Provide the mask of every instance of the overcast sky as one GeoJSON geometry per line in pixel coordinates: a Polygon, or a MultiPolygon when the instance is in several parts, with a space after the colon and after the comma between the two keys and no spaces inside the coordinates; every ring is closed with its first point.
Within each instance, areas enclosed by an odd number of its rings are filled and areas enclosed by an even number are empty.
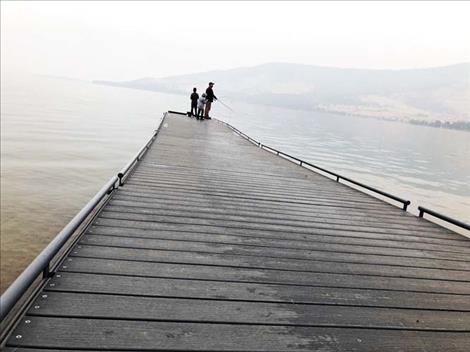
{"type": "Polygon", "coordinates": [[[1,57],[2,72],[20,71],[85,79],[125,80],[150,76],[159,77],[171,75],[255,65],[268,62],[288,62],[341,67],[372,68],[409,68],[437,66],[470,61],[470,2],[149,2],[33,2],[1,1],[1,57]]]}

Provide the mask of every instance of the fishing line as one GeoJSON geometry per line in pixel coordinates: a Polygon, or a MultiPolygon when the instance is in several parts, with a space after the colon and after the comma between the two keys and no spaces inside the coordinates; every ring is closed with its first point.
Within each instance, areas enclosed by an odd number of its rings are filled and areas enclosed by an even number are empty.
{"type": "Polygon", "coordinates": [[[215,100],[217,101],[222,104],[222,105],[228,109],[233,112],[235,112],[235,110],[223,102],[219,99],[215,100]]]}

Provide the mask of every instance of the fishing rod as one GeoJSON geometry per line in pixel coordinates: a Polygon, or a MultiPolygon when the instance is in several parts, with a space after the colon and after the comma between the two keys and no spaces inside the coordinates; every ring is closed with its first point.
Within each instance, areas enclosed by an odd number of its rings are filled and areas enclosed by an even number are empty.
{"type": "Polygon", "coordinates": [[[230,110],[230,111],[235,112],[235,110],[226,104],[224,103],[219,99],[215,100],[219,102],[220,102],[223,106],[230,110]]]}
{"type": "Polygon", "coordinates": [[[232,112],[236,114],[241,114],[246,116],[252,118],[253,116],[243,111],[236,110],[219,100],[221,99],[219,97],[216,101],[220,102],[224,107],[228,109],[232,112]]]}

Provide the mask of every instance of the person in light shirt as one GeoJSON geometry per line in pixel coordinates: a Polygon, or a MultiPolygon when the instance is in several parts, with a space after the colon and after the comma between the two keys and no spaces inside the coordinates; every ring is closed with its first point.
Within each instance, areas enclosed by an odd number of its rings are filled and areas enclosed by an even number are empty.
{"type": "Polygon", "coordinates": [[[198,108],[197,115],[197,119],[199,119],[203,120],[204,118],[204,111],[205,105],[207,102],[206,95],[204,92],[201,97],[198,100],[197,106],[198,108]]]}

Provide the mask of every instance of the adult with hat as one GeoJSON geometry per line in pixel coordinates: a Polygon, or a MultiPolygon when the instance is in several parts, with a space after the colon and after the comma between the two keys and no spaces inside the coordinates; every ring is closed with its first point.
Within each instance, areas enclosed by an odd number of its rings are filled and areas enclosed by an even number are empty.
{"type": "Polygon", "coordinates": [[[209,116],[209,112],[211,108],[211,105],[214,100],[217,100],[217,98],[214,94],[212,87],[214,86],[214,83],[213,82],[209,82],[209,85],[207,89],[206,90],[206,99],[207,99],[204,117],[206,119],[211,119],[209,116]]]}

